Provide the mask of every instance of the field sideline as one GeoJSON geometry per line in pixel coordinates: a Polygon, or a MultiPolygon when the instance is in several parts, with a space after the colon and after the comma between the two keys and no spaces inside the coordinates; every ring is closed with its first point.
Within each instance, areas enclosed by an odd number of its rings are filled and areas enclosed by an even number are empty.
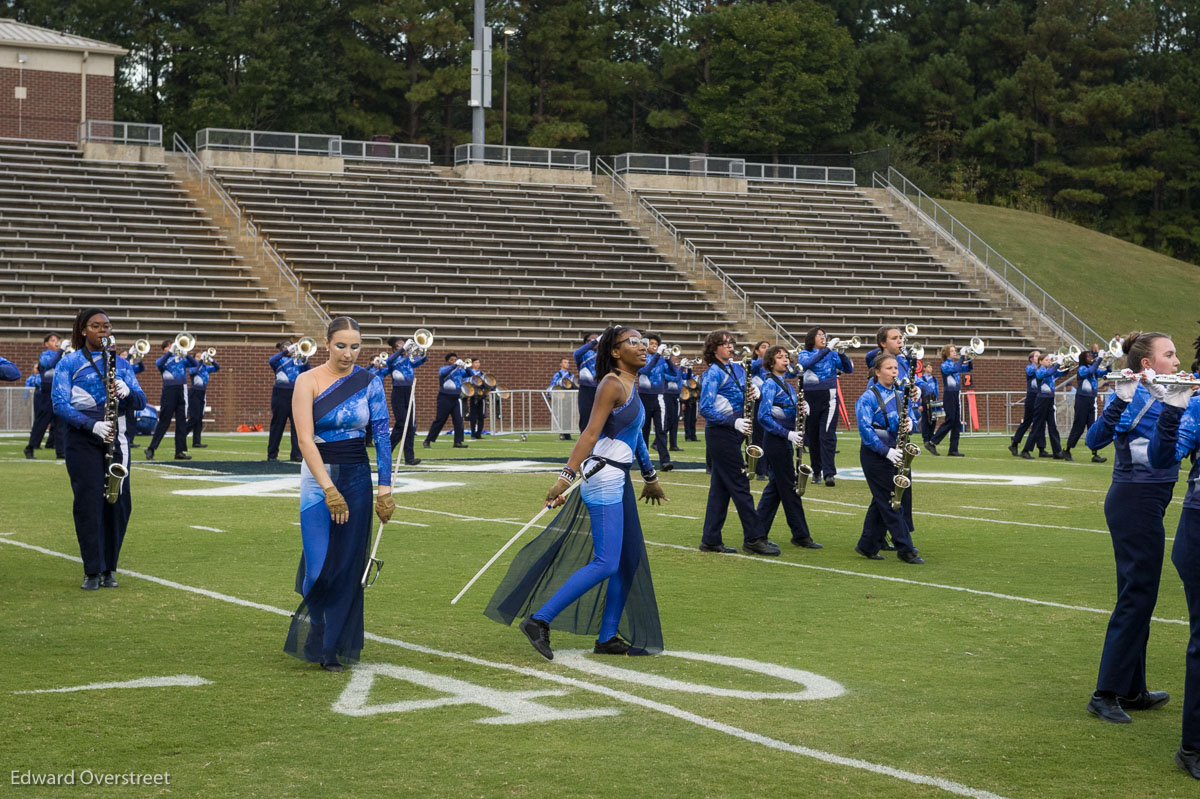
{"type": "MultiPolygon", "coordinates": [[[[1178,744],[1187,628],[1182,586],[1167,560],[1147,659],[1152,689],[1170,690],[1172,702],[1123,726],[1102,724],[1085,712],[1116,587],[1102,505],[1112,465],[1015,460],[1001,438],[963,438],[963,460],[922,454],[915,463],[915,539],[927,565],[867,561],[853,553],[868,495],[856,475],[858,440],[842,436],[837,487],[811,486],[804,503],[819,552],[791,547],[781,512],[771,536],[784,549],[781,558],[713,555],[696,550],[707,491],[702,444],[686,444],[677,470],[661,477],[671,503],[641,510],[668,652],[655,658],[598,658],[589,640],[554,632],[555,662],[541,660],[516,630],[491,623],[481,612],[517,548],[509,551],[455,607],[448,602],[474,573],[534,512],[570,446],[552,436],[474,441],[465,453],[440,442],[402,476],[382,550],[385,568],[366,600],[367,643],[360,666],[331,675],[282,653],[300,547],[294,465],[263,465],[261,436],[213,435],[191,464],[134,459],[134,515],[122,555],[119,589],[82,593],[65,469],[43,449],[33,464],[20,457],[24,439],[0,436],[0,579],[6,587],[3,778],[15,796],[542,796],[1105,797],[1194,795],[1196,786],[1170,760],[1178,744]],[[79,785],[89,774],[170,773],[171,786],[79,785]],[[175,678],[177,685],[36,692],[143,678],[175,678]],[[12,781],[75,771],[75,786],[21,786],[12,781]]],[[[1169,540],[1179,518],[1181,485],[1166,519],[1169,540]]],[[[740,545],[741,528],[731,511],[725,543],[740,545]]]]}

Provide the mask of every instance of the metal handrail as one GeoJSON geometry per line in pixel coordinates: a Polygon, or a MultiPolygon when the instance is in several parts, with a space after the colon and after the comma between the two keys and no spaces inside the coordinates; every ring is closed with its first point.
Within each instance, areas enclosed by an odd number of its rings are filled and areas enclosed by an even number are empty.
{"type": "Polygon", "coordinates": [[[157,124],[123,122],[103,120],[87,120],[78,124],[78,138],[81,143],[92,141],[120,144],[162,147],[162,126],[157,124]],[[134,136],[130,134],[130,129],[145,129],[145,136],[134,136]],[[97,132],[98,126],[109,126],[111,132],[107,135],[97,132]]]}
{"type": "Polygon", "coordinates": [[[340,135],[213,128],[203,128],[196,132],[197,150],[204,149],[258,152],[275,152],[332,157],[340,157],[342,139],[340,135]],[[304,146],[306,140],[310,140],[314,146],[304,146]]]}
{"type": "Polygon", "coordinates": [[[854,168],[848,167],[809,166],[801,165],[758,163],[747,162],[744,167],[746,179],[768,182],[788,182],[856,185],[856,172],[854,168]],[[836,173],[840,178],[832,177],[836,173]]]}
{"type": "Polygon", "coordinates": [[[341,144],[341,155],[344,159],[374,161],[431,164],[431,150],[429,145],[386,142],[347,140],[342,139],[341,144]]]}
{"type": "Polygon", "coordinates": [[[630,172],[675,175],[745,178],[745,159],[694,155],[649,154],[645,153],[623,153],[613,157],[613,170],[618,173],[630,172]]]}
{"type": "Polygon", "coordinates": [[[1074,343],[1086,349],[1088,337],[1093,342],[1103,342],[1108,340],[1088,325],[966,226],[939,203],[928,195],[893,167],[889,167],[886,177],[877,172],[873,173],[873,184],[886,190],[919,217],[942,239],[955,250],[970,258],[972,262],[1005,289],[1006,300],[1015,299],[1028,310],[1057,332],[1068,343],[1074,343]],[[916,202],[910,198],[910,192],[917,197],[916,202]]]}
{"type": "Polygon", "coordinates": [[[567,169],[579,171],[590,169],[590,151],[580,150],[467,143],[458,145],[454,148],[454,166],[477,163],[506,166],[567,169]]]}

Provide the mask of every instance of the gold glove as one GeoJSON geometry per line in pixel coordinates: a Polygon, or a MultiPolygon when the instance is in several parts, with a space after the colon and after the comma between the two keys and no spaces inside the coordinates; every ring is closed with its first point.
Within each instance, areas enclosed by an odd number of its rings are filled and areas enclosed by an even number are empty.
{"type": "Polygon", "coordinates": [[[348,505],[344,498],[334,485],[324,489],[326,505],[332,515],[344,514],[348,513],[348,505]]]}
{"type": "Polygon", "coordinates": [[[560,475],[559,478],[548,492],[545,501],[545,505],[563,504],[566,501],[560,497],[571,485],[571,481],[560,475]]]}
{"type": "Polygon", "coordinates": [[[391,518],[395,509],[395,504],[393,499],[391,493],[377,497],[375,504],[375,511],[381,522],[386,524],[391,518]]]}
{"type": "Polygon", "coordinates": [[[645,482],[639,498],[648,503],[658,505],[665,501],[669,501],[656,478],[653,482],[645,482]]]}

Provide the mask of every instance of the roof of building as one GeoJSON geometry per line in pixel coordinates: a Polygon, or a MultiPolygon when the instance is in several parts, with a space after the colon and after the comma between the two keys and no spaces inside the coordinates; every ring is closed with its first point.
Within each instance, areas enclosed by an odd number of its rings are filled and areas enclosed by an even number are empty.
{"type": "Polygon", "coordinates": [[[124,55],[129,51],[116,45],[84,37],[52,30],[20,22],[13,19],[0,17],[0,45],[26,45],[32,48],[55,49],[111,54],[115,56],[124,55]]]}

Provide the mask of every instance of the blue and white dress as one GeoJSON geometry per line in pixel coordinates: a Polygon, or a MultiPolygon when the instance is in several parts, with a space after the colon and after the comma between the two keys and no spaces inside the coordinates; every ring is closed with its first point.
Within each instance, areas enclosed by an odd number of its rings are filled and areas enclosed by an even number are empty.
{"type": "Polygon", "coordinates": [[[356,366],[351,374],[336,381],[313,401],[314,439],[330,478],[349,506],[349,520],[344,524],[333,524],[323,490],[305,463],[301,469],[300,516],[303,551],[295,587],[304,598],[294,616],[285,646],[287,653],[309,662],[350,664],[358,661],[363,642],[363,593],[361,579],[366,563],[373,508],[372,483],[366,447],[368,432],[376,450],[379,485],[391,485],[391,453],[388,410],[382,382],[371,370],[356,366]]]}
{"type": "Polygon", "coordinates": [[[518,553],[484,613],[504,625],[531,614],[555,629],[596,636],[602,643],[619,634],[632,645],[629,654],[650,654],[663,651],[661,626],[629,469],[635,461],[644,475],[653,469],[641,430],[645,411],[635,388],[622,406],[612,411],[591,454],[580,467],[585,480],[546,530],[518,553]]]}

